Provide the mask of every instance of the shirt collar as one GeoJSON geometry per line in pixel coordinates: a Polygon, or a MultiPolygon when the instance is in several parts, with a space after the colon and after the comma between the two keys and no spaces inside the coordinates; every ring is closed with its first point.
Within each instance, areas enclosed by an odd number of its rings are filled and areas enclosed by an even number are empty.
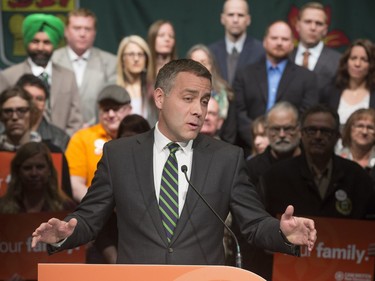
{"type": "Polygon", "coordinates": [[[311,48],[306,48],[300,43],[299,43],[296,56],[302,56],[305,51],[308,50],[311,56],[315,58],[319,58],[320,55],[324,47],[324,44],[321,40],[317,45],[311,48]]]}
{"type": "Polygon", "coordinates": [[[266,64],[267,70],[276,68],[277,67],[281,73],[283,72],[287,64],[288,60],[289,59],[285,59],[281,61],[275,66],[273,66],[271,62],[267,59],[266,60],[266,64]]]}
{"type": "Polygon", "coordinates": [[[43,72],[48,74],[50,78],[52,75],[52,63],[50,59],[46,67],[44,68],[40,66],[35,64],[31,59],[29,56],[28,61],[28,62],[30,65],[32,73],[35,76],[40,76],[43,72]]]}
{"type": "Polygon", "coordinates": [[[234,47],[236,48],[238,53],[241,53],[246,39],[246,33],[245,33],[235,42],[230,41],[226,36],[225,38],[226,50],[228,54],[231,54],[234,47]]]}
{"type": "MultiPolygon", "coordinates": [[[[165,136],[161,133],[158,127],[158,121],[155,126],[154,134],[155,146],[159,154],[163,149],[165,149],[167,145],[168,144],[173,141],[170,140],[165,136]]],[[[192,150],[192,146],[193,140],[191,140],[187,142],[177,142],[180,146],[182,151],[185,153],[189,150],[192,150]]]]}
{"type": "Polygon", "coordinates": [[[69,59],[73,62],[82,59],[86,61],[88,60],[91,53],[91,49],[86,50],[82,55],[83,56],[79,56],[71,49],[72,48],[68,46],[67,48],[68,54],[69,59]]]}

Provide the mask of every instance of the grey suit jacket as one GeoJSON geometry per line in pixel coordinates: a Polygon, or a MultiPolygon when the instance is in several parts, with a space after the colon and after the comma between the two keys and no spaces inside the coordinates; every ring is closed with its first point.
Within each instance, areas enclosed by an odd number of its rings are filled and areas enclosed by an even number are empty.
{"type": "MultiPolygon", "coordinates": [[[[79,88],[80,103],[84,122],[91,125],[95,124],[97,120],[97,96],[105,85],[111,82],[116,83],[116,56],[108,52],[93,47],[89,56],[85,72],[83,76],[82,84],[79,88]]],[[[67,47],[63,47],[55,51],[52,58],[52,61],[69,69],[74,72],[73,67],[68,55],[67,47]]]]}
{"type": "MultiPolygon", "coordinates": [[[[319,57],[316,65],[313,70],[317,75],[317,81],[319,90],[323,88],[332,81],[336,74],[339,63],[341,56],[339,52],[332,49],[326,46],[325,45],[319,57]]],[[[292,52],[290,57],[293,62],[296,58],[297,49],[296,47],[292,52]]]]}
{"type": "MultiPolygon", "coordinates": [[[[207,207],[192,190],[188,190],[186,200],[172,240],[169,244],[162,223],[155,192],[153,173],[153,155],[154,129],[146,133],[128,138],[123,138],[108,142],[104,147],[103,156],[98,165],[98,169],[88,192],[75,212],[65,219],[76,218],[78,222],[76,229],[59,250],[70,248],[86,243],[94,238],[111,214],[115,206],[117,212],[119,237],[118,246],[118,263],[159,264],[224,264],[223,233],[223,226],[207,207]]],[[[193,154],[191,178],[192,183],[224,220],[230,210],[240,224],[242,232],[249,241],[272,250],[292,253],[292,247],[287,246],[279,233],[279,221],[268,215],[259,200],[256,190],[249,182],[244,161],[242,149],[200,134],[193,144],[193,154]]]]}
{"type": "MultiPolygon", "coordinates": [[[[47,120],[63,130],[70,135],[82,127],[82,117],[80,107],[77,84],[73,72],[63,67],[53,63],[52,66],[52,80],[50,88],[50,98],[51,112],[44,114],[47,120]]],[[[32,74],[31,67],[27,60],[6,69],[2,72],[8,86],[9,87],[14,86],[20,77],[24,74],[28,73],[32,74]]]]}
{"type": "MultiPolygon", "coordinates": [[[[257,63],[246,67],[238,72],[233,85],[234,90],[236,94],[237,118],[238,130],[241,137],[250,148],[251,146],[251,141],[250,128],[252,121],[259,116],[266,114],[268,95],[268,82],[265,58],[257,63]]],[[[298,66],[289,60],[282,75],[277,91],[276,102],[283,101],[287,101],[293,104],[301,112],[318,102],[318,95],[316,83],[316,74],[302,67],[298,66]]]]}

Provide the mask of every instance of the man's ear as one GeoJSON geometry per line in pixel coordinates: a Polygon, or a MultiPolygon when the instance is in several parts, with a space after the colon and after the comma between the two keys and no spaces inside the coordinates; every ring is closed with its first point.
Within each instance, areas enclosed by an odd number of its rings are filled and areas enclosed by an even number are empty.
{"type": "Polygon", "coordinates": [[[165,96],[164,92],[161,88],[157,88],[156,90],[155,88],[153,95],[154,95],[154,99],[156,107],[160,110],[162,109],[163,104],[165,96]]]}

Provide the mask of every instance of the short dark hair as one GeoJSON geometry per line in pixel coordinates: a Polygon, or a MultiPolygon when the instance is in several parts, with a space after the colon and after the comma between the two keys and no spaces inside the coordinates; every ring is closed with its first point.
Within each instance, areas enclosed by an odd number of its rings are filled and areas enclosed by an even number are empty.
{"type": "Polygon", "coordinates": [[[212,84],[211,74],[206,67],[205,67],[200,63],[191,59],[180,59],[176,60],[173,60],[162,67],[159,72],[156,78],[155,89],[160,88],[166,93],[164,94],[169,94],[172,88],[175,81],[176,76],[181,72],[186,72],[194,74],[199,77],[208,78],[212,84]]]}
{"type": "Polygon", "coordinates": [[[330,107],[322,104],[318,104],[309,108],[302,114],[301,119],[301,125],[303,129],[306,120],[308,116],[318,113],[325,113],[330,114],[333,118],[335,122],[335,130],[338,134],[340,131],[340,119],[338,114],[337,111],[330,107]]]}
{"type": "Polygon", "coordinates": [[[139,115],[135,114],[131,114],[126,116],[125,116],[120,123],[118,130],[117,138],[126,137],[146,132],[150,130],[151,128],[147,120],[143,117],[139,115]]]}
{"type": "Polygon", "coordinates": [[[49,97],[49,90],[47,87],[47,86],[44,81],[42,81],[39,77],[35,76],[32,74],[23,74],[16,83],[16,85],[22,88],[23,88],[28,85],[37,87],[38,88],[42,90],[45,94],[45,98],[48,99],[49,97]]]}

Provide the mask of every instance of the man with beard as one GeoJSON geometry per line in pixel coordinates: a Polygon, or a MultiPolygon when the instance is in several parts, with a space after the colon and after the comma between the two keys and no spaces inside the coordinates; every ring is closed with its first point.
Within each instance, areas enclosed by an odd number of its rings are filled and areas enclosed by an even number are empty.
{"type": "Polygon", "coordinates": [[[275,103],[282,101],[288,101],[301,111],[316,103],[318,99],[316,84],[316,77],[314,73],[302,67],[298,66],[288,59],[289,54],[293,49],[293,38],[292,31],[288,24],[282,21],[276,21],[267,28],[263,41],[263,45],[266,51],[266,58],[255,64],[248,66],[237,72],[233,87],[236,94],[236,99],[238,126],[239,135],[245,142],[246,146],[251,147],[251,137],[248,132],[252,122],[255,118],[266,113],[275,103]]]}
{"type": "Polygon", "coordinates": [[[283,207],[292,203],[298,211],[298,215],[326,217],[349,219],[363,219],[370,218],[375,212],[375,193],[371,178],[361,166],[354,162],[340,157],[334,154],[334,148],[339,136],[339,117],[336,111],[322,105],[316,105],[306,111],[301,120],[301,138],[303,147],[301,155],[275,164],[261,177],[261,186],[266,210],[273,216],[283,213],[283,207]]]}
{"type": "Polygon", "coordinates": [[[25,61],[5,69],[2,73],[7,83],[3,87],[13,86],[23,74],[29,73],[39,77],[44,80],[50,91],[50,95],[46,105],[45,116],[47,120],[63,130],[70,135],[72,134],[82,126],[82,116],[80,110],[78,89],[73,72],[67,69],[55,64],[50,60],[54,50],[62,38],[64,31],[64,24],[60,19],[54,16],[45,14],[31,14],[24,19],[22,26],[22,30],[25,47],[27,51],[28,57],[25,61]]]}
{"type": "Polygon", "coordinates": [[[267,113],[266,120],[266,134],[269,140],[269,145],[263,153],[251,158],[246,162],[249,170],[249,175],[252,183],[258,187],[259,179],[273,164],[279,161],[300,155],[301,151],[299,144],[300,144],[300,132],[298,111],[290,102],[279,102],[267,113]]]}
{"type": "Polygon", "coordinates": [[[247,1],[243,0],[226,0],[224,4],[221,16],[221,23],[225,29],[225,38],[214,43],[209,46],[216,60],[220,72],[223,78],[231,84],[233,80],[236,70],[246,65],[257,62],[259,60],[264,56],[264,51],[261,42],[247,34],[247,29],[251,22],[251,16],[249,12],[249,7],[247,1]]]}
{"type": "MultiPolygon", "coordinates": [[[[266,133],[270,143],[266,150],[261,154],[249,159],[247,162],[250,180],[258,189],[260,194],[259,181],[261,176],[275,164],[280,161],[300,155],[301,151],[300,146],[300,131],[298,111],[293,105],[288,102],[279,102],[266,114],[266,133]]],[[[251,271],[269,280],[269,267],[272,266],[272,261],[264,250],[252,245],[249,245],[239,232],[238,223],[234,220],[234,231],[238,233],[238,237],[243,256],[243,268],[251,271]]]]}

